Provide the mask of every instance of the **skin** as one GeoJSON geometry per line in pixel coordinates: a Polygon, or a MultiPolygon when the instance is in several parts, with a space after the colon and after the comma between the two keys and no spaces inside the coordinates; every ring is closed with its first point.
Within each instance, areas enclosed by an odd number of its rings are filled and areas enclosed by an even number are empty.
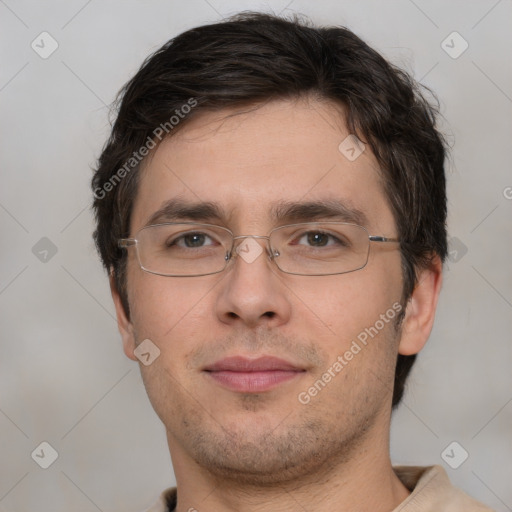
{"type": "MultiPolygon", "coordinates": [[[[365,269],[341,275],[318,277],[292,276],[279,271],[265,253],[250,264],[237,257],[223,273],[203,277],[175,278],[152,275],[140,270],[134,249],[129,249],[127,279],[130,319],[126,315],[112,279],[111,286],[126,355],[135,361],[134,348],[147,337],[161,350],[160,358],[140,369],[153,407],[165,425],[178,489],[178,512],[191,509],[217,511],[391,511],[410,494],[392,471],[388,447],[394,369],[397,353],[412,354],[421,350],[430,333],[441,282],[441,264],[436,257],[430,268],[422,270],[400,330],[390,321],[306,406],[297,399],[299,393],[308,389],[350,346],[359,333],[376,322],[401,297],[403,284],[398,247],[392,244],[372,244],[369,260],[365,269]],[[237,392],[223,388],[202,371],[206,365],[233,354],[253,358],[263,355],[277,356],[300,366],[306,371],[273,389],[256,394],[237,392]]],[[[245,113],[226,111],[199,115],[157,148],[144,168],[131,219],[131,237],[135,235],[162,204],[175,197],[190,201],[216,201],[225,211],[225,219],[210,222],[225,226],[237,234],[267,235],[278,223],[269,216],[271,204],[282,200],[298,202],[337,199],[365,213],[370,234],[396,237],[395,222],[381,184],[377,163],[369,148],[352,163],[337,148],[348,134],[340,106],[312,99],[271,102],[245,113]]]]}

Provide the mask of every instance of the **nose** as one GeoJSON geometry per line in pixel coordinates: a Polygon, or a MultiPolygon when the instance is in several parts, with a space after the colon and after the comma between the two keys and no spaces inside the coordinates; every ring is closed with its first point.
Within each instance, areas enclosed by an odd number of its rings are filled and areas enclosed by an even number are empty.
{"type": "Polygon", "coordinates": [[[218,286],[218,299],[216,303],[216,314],[221,322],[233,325],[237,324],[252,328],[262,325],[273,327],[286,323],[289,319],[291,314],[291,308],[290,297],[282,277],[272,261],[268,237],[262,236],[241,236],[235,238],[235,244],[231,256],[233,260],[225,271],[227,275],[218,286]]]}

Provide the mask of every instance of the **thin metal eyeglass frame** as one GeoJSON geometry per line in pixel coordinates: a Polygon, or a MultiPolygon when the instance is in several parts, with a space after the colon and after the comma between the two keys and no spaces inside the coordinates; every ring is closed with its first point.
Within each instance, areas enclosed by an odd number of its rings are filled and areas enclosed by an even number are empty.
{"type": "Polygon", "coordinates": [[[118,247],[127,249],[135,245],[137,253],[137,260],[141,269],[148,273],[165,277],[198,277],[217,274],[225,270],[232,259],[233,250],[235,245],[235,241],[247,238],[266,239],[268,244],[268,253],[269,257],[280,271],[287,274],[304,276],[309,277],[318,277],[332,275],[340,275],[361,270],[368,264],[370,249],[371,245],[368,243],[368,250],[365,263],[362,266],[352,270],[341,272],[318,274],[306,274],[286,271],[281,269],[276,259],[279,255],[278,251],[273,248],[270,244],[270,238],[273,232],[284,228],[300,226],[309,226],[312,224],[329,224],[354,226],[363,230],[367,233],[369,242],[386,243],[400,243],[400,239],[378,235],[370,235],[365,227],[357,224],[333,221],[314,221],[307,223],[298,223],[279,226],[271,230],[268,236],[260,235],[243,235],[235,236],[233,232],[227,228],[218,225],[189,222],[175,222],[154,224],[143,227],[136,234],[137,237],[142,230],[153,227],[172,225],[187,225],[201,227],[220,229],[229,233],[232,240],[231,247],[224,257],[225,263],[224,267],[220,270],[208,273],[181,275],[159,273],[148,269],[143,266],[140,257],[137,238],[125,238],[118,239],[118,247]]]}

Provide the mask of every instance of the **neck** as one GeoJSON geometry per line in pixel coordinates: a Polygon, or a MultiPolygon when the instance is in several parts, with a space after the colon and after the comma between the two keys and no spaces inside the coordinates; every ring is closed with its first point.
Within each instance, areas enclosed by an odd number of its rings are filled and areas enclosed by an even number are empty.
{"type": "Polygon", "coordinates": [[[178,491],[177,512],[199,511],[206,510],[210,512],[268,512],[278,510],[284,512],[294,512],[301,509],[319,512],[345,511],[370,512],[389,512],[395,509],[409,494],[392,469],[387,442],[374,443],[370,441],[359,447],[350,459],[334,460],[320,471],[303,475],[292,480],[277,481],[269,485],[254,484],[221,478],[193,462],[168,435],[178,491]]]}

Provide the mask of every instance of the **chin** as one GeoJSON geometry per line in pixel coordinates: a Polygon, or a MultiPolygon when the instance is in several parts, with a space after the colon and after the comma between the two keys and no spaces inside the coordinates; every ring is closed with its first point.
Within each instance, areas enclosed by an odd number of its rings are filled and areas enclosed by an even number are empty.
{"type": "Polygon", "coordinates": [[[274,427],[257,429],[254,424],[248,428],[243,422],[230,429],[224,427],[220,430],[199,433],[195,432],[186,440],[187,450],[197,464],[208,471],[215,477],[235,482],[239,484],[270,487],[283,485],[301,478],[317,478],[320,472],[330,466],[333,459],[349,459],[358,443],[355,438],[343,440],[343,436],[338,427],[335,432],[316,421],[312,421],[293,426],[288,423],[284,428],[274,427]]]}

